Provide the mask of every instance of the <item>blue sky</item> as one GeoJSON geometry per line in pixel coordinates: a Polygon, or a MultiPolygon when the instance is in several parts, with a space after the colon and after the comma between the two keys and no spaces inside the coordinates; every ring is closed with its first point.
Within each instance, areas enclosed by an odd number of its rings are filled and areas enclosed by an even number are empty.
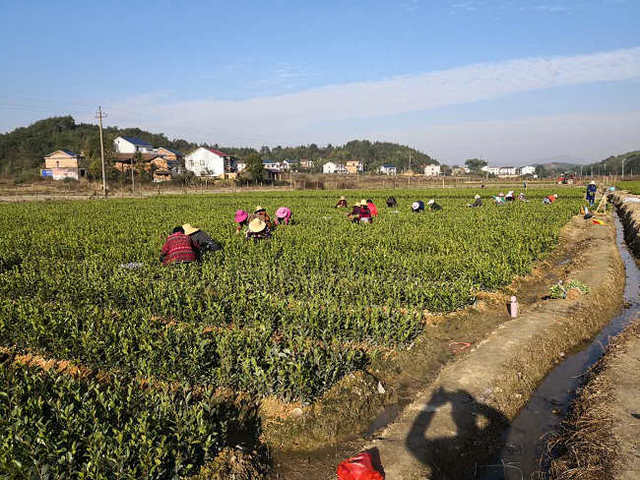
{"type": "Polygon", "coordinates": [[[90,2],[19,2],[0,0],[3,22],[0,39],[0,131],[6,131],[50,115],[71,113],[78,121],[91,122],[100,103],[109,114],[107,124],[134,126],[192,140],[231,145],[281,145],[341,143],[353,138],[396,141],[417,147],[448,164],[462,163],[465,158],[481,156],[496,164],[519,163],[570,156],[581,162],[640,147],[640,35],[636,25],[640,15],[639,0],[474,0],[430,1],[421,0],[296,2],[292,1],[90,2]]]}

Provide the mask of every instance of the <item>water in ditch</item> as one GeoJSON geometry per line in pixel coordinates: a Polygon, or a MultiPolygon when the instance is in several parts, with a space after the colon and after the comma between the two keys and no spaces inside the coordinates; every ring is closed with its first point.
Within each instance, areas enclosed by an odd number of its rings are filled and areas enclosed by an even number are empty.
{"type": "Polygon", "coordinates": [[[546,436],[557,428],[567,413],[568,408],[578,389],[584,381],[584,375],[595,362],[600,359],[610,339],[622,331],[640,313],[640,270],[624,241],[623,226],[616,215],[616,240],[626,271],[624,298],[626,306],[621,313],[610,321],[590,343],[580,350],[570,354],[548,374],[532,396],[527,404],[513,421],[505,436],[504,448],[493,461],[491,465],[478,466],[475,477],[480,480],[536,480],[545,478],[544,467],[540,467],[540,460],[543,456],[546,436]]]}

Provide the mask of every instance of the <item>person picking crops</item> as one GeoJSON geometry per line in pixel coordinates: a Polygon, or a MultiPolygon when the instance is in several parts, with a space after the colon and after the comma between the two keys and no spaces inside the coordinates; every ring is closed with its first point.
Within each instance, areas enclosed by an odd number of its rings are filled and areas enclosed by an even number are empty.
{"type": "Polygon", "coordinates": [[[259,218],[264,222],[265,222],[270,229],[273,225],[270,217],[267,213],[265,208],[259,205],[258,205],[254,211],[252,218],[259,218]]]}
{"type": "Polygon", "coordinates": [[[391,196],[387,198],[386,203],[389,208],[395,207],[397,206],[397,202],[395,198],[396,197],[391,196]]]}
{"type": "Polygon", "coordinates": [[[419,213],[424,212],[425,208],[425,203],[421,200],[412,203],[411,208],[413,213],[419,213]]]}
{"type": "Polygon", "coordinates": [[[242,210],[237,210],[235,213],[234,221],[237,225],[235,234],[240,234],[244,228],[248,227],[248,214],[246,211],[242,210]]]}
{"type": "Polygon", "coordinates": [[[343,196],[341,196],[338,201],[334,208],[348,208],[347,202],[345,197],[343,196]]]}
{"type": "Polygon", "coordinates": [[[515,200],[514,195],[514,191],[508,191],[507,195],[505,197],[505,201],[508,202],[512,202],[515,200]]]}
{"type": "Polygon", "coordinates": [[[378,211],[377,207],[371,199],[368,199],[366,202],[367,206],[371,213],[372,218],[373,217],[377,217],[378,215],[378,211]]]}
{"type": "Polygon", "coordinates": [[[597,190],[596,182],[592,181],[587,185],[586,192],[586,199],[588,202],[590,207],[594,207],[593,206],[595,202],[595,197],[597,190]]]}
{"type": "Polygon", "coordinates": [[[367,201],[363,200],[360,203],[359,223],[372,223],[373,220],[372,213],[368,205],[367,201]]]}
{"type": "Polygon", "coordinates": [[[361,209],[360,202],[356,202],[352,208],[352,210],[347,216],[352,222],[357,223],[359,222],[361,209]]]}
{"type": "Polygon", "coordinates": [[[543,203],[546,204],[552,204],[558,198],[558,194],[552,194],[554,195],[549,195],[543,198],[543,203]]]}
{"type": "Polygon", "coordinates": [[[191,240],[198,260],[202,260],[207,253],[221,250],[222,246],[217,242],[211,238],[209,234],[202,230],[189,224],[182,225],[182,227],[185,233],[191,240]]]}
{"type": "Polygon", "coordinates": [[[483,204],[480,195],[476,194],[474,197],[474,202],[471,204],[467,204],[467,206],[472,208],[481,207],[483,204]]]}
{"type": "Polygon", "coordinates": [[[173,229],[173,233],[169,235],[161,250],[160,260],[164,265],[190,263],[196,261],[196,253],[192,242],[189,236],[185,235],[185,232],[182,226],[178,226],[173,229]]]}
{"type": "Polygon", "coordinates": [[[292,212],[288,207],[281,207],[276,211],[276,215],[275,224],[278,225],[289,225],[293,223],[292,212]]]}
{"type": "Polygon", "coordinates": [[[430,211],[437,211],[442,210],[442,207],[437,203],[436,203],[434,199],[430,199],[427,203],[428,207],[430,211]]]}
{"type": "Polygon", "coordinates": [[[493,197],[496,205],[500,206],[505,205],[505,198],[503,193],[499,193],[498,196],[495,196],[493,197]]]}
{"type": "Polygon", "coordinates": [[[252,239],[255,241],[267,239],[271,238],[271,232],[268,224],[258,217],[256,217],[249,222],[248,227],[245,238],[248,239],[252,239]]]}

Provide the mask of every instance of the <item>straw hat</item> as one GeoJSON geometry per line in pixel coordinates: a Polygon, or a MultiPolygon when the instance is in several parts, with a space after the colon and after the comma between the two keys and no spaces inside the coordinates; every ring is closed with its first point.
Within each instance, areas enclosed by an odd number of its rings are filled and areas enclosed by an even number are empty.
{"type": "Polygon", "coordinates": [[[255,207],[254,213],[257,213],[261,211],[265,211],[265,208],[259,205],[255,207]]]}
{"type": "Polygon", "coordinates": [[[418,210],[420,206],[419,202],[413,202],[412,205],[412,209],[414,210],[418,210]]]}
{"type": "Polygon", "coordinates": [[[553,194],[554,198],[558,198],[558,194],[554,194],[554,196],[553,194]]]}
{"type": "Polygon", "coordinates": [[[241,223],[245,221],[248,217],[248,213],[246,211],[242,210],[237,210],[235,213],[234,221],[237,223],[241,223]]]}
{"type": "Polygon", "coordinates": [[[436,202],[435,201],[434,199],[430,199],[427,204],[430,205],[431,205],[436,202]]]}
{"type": "Polygon", "coordinates": [[[266,223],[262,220],[259,218],[255,218],[249,222],[249,226],[248,227],[250,232],[255,233],[259,233],[263,231],[266,227],[266,223]]]}
{"type": "Polygon", "coordinates": [[[360,202],[360,204],[364,206],[365,205],[367,205],[367,201],[364,199],[363,198],[360,202]]]}
{"type": "Polygon", "coordinates": [[[340,196],[340,199],[338,200],[346,200],[345,196],[340,196]]]}
{"type": "Polygon", "coordinates": [[[480,195],[476,194],[474,197],[474,199],[480,199],[480,195]]]}
{"type": "Polygon", "coordinates": [[[596,181],[592,181],[588,184],[593,185],[597,184],[594,182],[596,181]]]}
{"type": "Polygon", "coordinates": [[[185,233],[185,235],[190,235],[200,230],[199,228],[195,227],[190,224],[184,224],[182,227],[185,233]]]}

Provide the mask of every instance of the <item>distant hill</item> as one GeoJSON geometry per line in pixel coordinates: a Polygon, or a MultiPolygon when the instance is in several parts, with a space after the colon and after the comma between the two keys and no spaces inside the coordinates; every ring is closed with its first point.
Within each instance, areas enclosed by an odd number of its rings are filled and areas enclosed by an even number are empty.
{"type": "MultiPolygon", "coordinates": [[[[27,174],[36,174],[41,166],[44,156],[58,149],[67,149],[83,155],[90,171],[97,172],[100,155],[99,133],[97,125],[78,123],[70,116],[48,118],[38,121],[27,127],[22,127],[0,135],[0,176],[10,177],[27,174]]],[[[371,142],[367,140],[353,140],[341,146],[328,145],[322,148],[314,144],[294,147],[263,147],[259,152],[263,159],[284,160],[301,160],[306,159],[315,161],[317,171],[325,161],[345,162],[351,160],[362,160],[366,171],[373,171],[383,164],[388,163],[394,164],[399,170],[406,170],[410,164],[412,169],[419,171],[426,165],[439,163],[427,155],[409,147],[387,142],[371,142]]],[[[186,154],[199,146],[211,146],[220,149],[241,159],[258,150],[252,148],[199,144],[180,139],[172,140],[162,133],[152,133],[136,128],[105,127],[103,131],[104,135],[105,155],[108,162],[113,156],[112,147],[114,139],[118,136],[134,136],[146,141],[157,147],[163,146],[178,150],[186,154]]]]}
{"type": "Polygon", "coordinates": [[[601,161],[584,167],[589,172],[592,167],[598,174],[606,173],[609,174],[618,175],[622,173],[623,160],[624,162],[624,170],[627,175],[633,172],[636,174],[640,174],[640,151],[637,150],[613,156],[611,156],[601,161]]]}
{"type": "MultiPolygon", "coordinates": [[[[38,121],[27,127],[18,128],[5,134],[0,134],[0,176],[9,176],[37,172],[43,162],[43,156],[48,154],[58,149],[67,149],[85,156],[88,167],[97,162],[100,157],[99,131],[97,125],[87,124],[76,124],[72,116],[63,117],[53,117],[38,121]]],[[[103,129],[105,153],[107,159],[112,157],[112,150],[113,140],[120,135],[138,137],[156,146],[164,146],[182,151],[194,148],[195,144],[182,140],[169,140],[164,134],[155,134],[136,128],[126,128],[108,127],[103,129]]]]}

